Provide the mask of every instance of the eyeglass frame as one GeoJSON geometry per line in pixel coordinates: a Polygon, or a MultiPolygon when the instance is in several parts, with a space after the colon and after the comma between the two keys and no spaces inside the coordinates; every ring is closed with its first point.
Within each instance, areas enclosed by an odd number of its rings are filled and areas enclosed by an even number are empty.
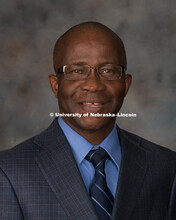
{"type": "MultiPolygon", "coordinates": [[[[65,68],[68,66],[76,65],[89,66],[90,71],[89,72],[89,73],[85,79],[80,79],[80,80],[84,80],[88,79],[89,75],[90,77],[91,71],[92,69],[96,70],[96,74],[101,77],[101,74],[99,72],[99,68],[105,65],[110,65],[108,64],[113,65],[120,66],[122,69],[120,77],[117,79],[108,79],[104,77],[102,77],[106,80],[112,81],[115,80],[120,80],[123,74],[126,74],[126,68],[122,65],[118,65],[110,63],[101,64],[101,65],[94,67],[91,66],[87,64],[81,64],[77,63],[73,64],[68,64],[64,65],[57,69],[56,74],[57,77],[59,73],[63,73],[65,76],[69,75],[65,73],[65,68]]],[[[78,81],[75,79],[76,80],[66,78],[66,80],[71,81],[78,81]]],[[[79,79],[77,80],[79,81],[79,79]]]]}

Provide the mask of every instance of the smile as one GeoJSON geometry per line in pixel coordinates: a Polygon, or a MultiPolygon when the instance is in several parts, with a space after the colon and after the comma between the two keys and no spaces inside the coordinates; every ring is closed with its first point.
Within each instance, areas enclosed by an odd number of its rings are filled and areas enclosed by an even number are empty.
{"type": "Polygon", "coordinates": [[[88,101],[79,102],[81,109],[85,112],[98,112],[102,111],[103,105],[104,107],[104,102],[96,101],[92,101],[88,100],[88,101]]]}
{"type": "Polygon", "coordinates": [[[83,102],[82,105],[88,106],[94,108],[100,107],[105,104],[98,102],[83,102]]]}

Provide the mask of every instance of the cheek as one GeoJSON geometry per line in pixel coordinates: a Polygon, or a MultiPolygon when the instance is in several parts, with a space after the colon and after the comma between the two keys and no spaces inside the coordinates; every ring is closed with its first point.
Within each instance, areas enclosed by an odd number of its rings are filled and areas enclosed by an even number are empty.
{"type": "Polygon", "coordinates": [[[117,100],[123,99],[125,95],[125,88],[123,87],[120,88],[115,90],[114,93],[114,98],[115,96],[117,100]]]}
{"type": "Polygon", "coordinates": [[[66,112],[66,109],[68,109],[69,104],[68,106],[70,94],[70,90],[63,88],[65,87],[60,87],[62,88],[58,89],[58,102],[60,111],[65,112],[66,112]]]}
{"type": "Polygon", "coordinates": [[[112,89],[110,89],[113,99],[113,108],[117,109],[118,112],[119,110],[119,109],[121,106],[123,102],[125,95],[125,84],[123,83],[119,83],[117,84],[110,88],[112,89]]]}
{"type": "Polygon", "coordinates": [[[58,100],[60,111],[62,111],[66,112],[70,111],[73,107],[71,103],[72,103],[72,97],[73,97],[76,90],[76,85],[72,82],[71,84],[69,81],[65,81],[63,80],[58,83],[58,100]]]}

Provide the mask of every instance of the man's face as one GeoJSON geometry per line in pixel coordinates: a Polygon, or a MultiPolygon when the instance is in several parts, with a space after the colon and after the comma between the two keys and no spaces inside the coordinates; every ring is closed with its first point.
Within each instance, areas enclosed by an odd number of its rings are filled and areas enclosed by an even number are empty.
{"type": "MultiPolygon", "coordinates": [[[[107,80],[96,75],[95,70],[92,70],[88,79],[84,80],[72,81],[66,80],[64,74],[60,73],[58,77],[51,76],[50,80],[51,86],[58,100],[60,113],[82,113],[80,114],[89,113],[117,113],[121,107],[124,98],[128,90],[131,80],[131,75],[125,75],[121,81],[117,80],[107,80]]],[[[92,67],[96,67],[103,64],[112,64],[123,65],[125,61],[121,57],[121,51],[117,49],[117,42],[116,42],[104,35],[100,35],[99,33],[89,33],[87,36],[79,34],[70,37],[61,53],[58,57],[58,68],[64,65],[81,63],[90,65],[92,67]]],[[[105,129],[114,126],[115,118],[109,117],[84,117],[78,118],[79,117],[70,117],[62,119],[77,132],[86,130],[87,131],[93,131],[101,129],[105,129]]]]}

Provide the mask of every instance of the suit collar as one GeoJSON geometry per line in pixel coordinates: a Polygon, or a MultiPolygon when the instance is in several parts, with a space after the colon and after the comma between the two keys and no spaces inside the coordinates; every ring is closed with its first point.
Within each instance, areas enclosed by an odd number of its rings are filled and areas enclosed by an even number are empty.
{"type": "Polygon", "coordinates": [[[58,124],[57,119],[55,119],[48,129],[35,138],[34,142],[43,149],[39,155],[36,158],[37,163],[43,174],[46,180],[52,189],[58,200],[63,209],[70,219],[88,219],[97,220],[97,216],[94,210],[93,206],[83,182],[82,178],[77,166],[69,145],[61,129],[58,124]]]}
{"type": "Polygon", "coordinates": [[[113,220],[118,219],[130,219],[132,212],[135,207],[135,203],[140,194],[146,173],[147,169],[147,165],[146,156],[147,152],[140,146],[140,138],[136,136],[131,135],[128,133],[118,128],[119,137],[121,142],[122,150],[122,158],[121,162],[118,182],[116,194],[113,211],[113,215],[112,218],[113,220]]]}

